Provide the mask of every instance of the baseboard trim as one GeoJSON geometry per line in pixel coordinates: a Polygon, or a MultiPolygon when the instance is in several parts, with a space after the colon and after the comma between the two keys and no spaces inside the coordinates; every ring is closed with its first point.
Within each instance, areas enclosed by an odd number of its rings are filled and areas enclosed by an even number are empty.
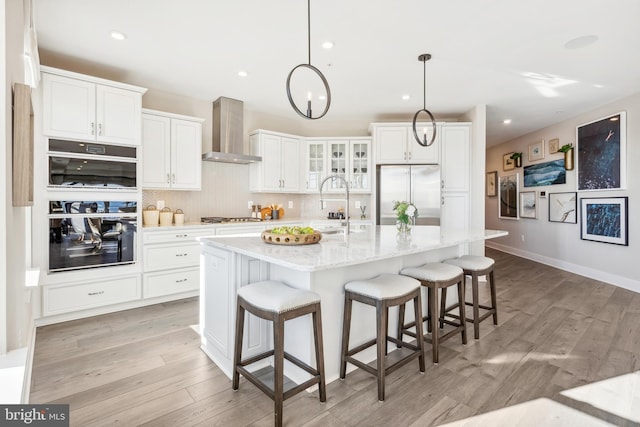
{"type": "Polygon", "coordinates": [[[548,257],[535,253],[522,250],[487,240],[485,246],[494,249],[547,265],[566,271],[606,283],[629,290],[640,293],[640,281],[617,275],[591,268],[548,257]]]}

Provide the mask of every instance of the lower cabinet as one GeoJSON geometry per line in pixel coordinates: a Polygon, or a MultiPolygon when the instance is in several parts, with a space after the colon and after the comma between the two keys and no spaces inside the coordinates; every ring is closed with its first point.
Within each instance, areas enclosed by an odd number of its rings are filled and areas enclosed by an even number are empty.
{"type": "Polygon", "coordinates": [[[469,231],[469,192],[443,192],[442,195],[441,218],[441,229],[448,231],[469,231]]]}
{"type": "Polygon", "coordinates": [[[143,293],[145,298],[149,298],[170,295],[185,292],[198,291],[200,282],[199,277],[200,274],[199,267],[184,269],[168,272],[163,271],[154,273],[148,273],[144,274],[143,287],[143,293]]]}
{"type": "Polygon", "coordinates": [[[141,299],[141,292],[140,275],[130,276],[131,277],[109,278],[108,280],[70,284],[50,285],[43,287],[43,315],[47,316],[95,308],[118,303],[133,301],[141,299]]]}

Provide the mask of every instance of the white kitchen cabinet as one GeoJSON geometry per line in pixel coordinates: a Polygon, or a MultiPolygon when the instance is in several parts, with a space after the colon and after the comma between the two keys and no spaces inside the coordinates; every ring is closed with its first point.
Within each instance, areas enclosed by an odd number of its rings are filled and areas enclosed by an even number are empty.
{"type": "Polygon", "coordinates": [[[199,270],[200,266],[200,245],[196,238],[215,234],[215,227],[202,225],[189,228],[169,227],[165,229],[161,228],[143,229],[143,298],[147,299],[162,296],[175,295],[180,298],[197,294],[200,286],[199,270]]]}
{"type": "Polygon", "coordinates": [[[449,123],[443,124],[440,129],[441,135],[441,170],[442,188],[443,192],[452,191],[469,191],[470,169],[470,139],[471,125],[467,123],[449,123]]]}
{"type": "Polygon", "coordinates": [[[147,89],[46,67],[42,67],[43,87],[43,132],[45,136],[81,140],[95,141],[127,145],[139,145],[141,141],[141,125],[142,95],[147,89]]]}
{"type": "Polygon", "coordinates": [[[287,192],[294,193],[299,191],[300,170],[299,165],[300,138],[295,136],[260,130],[250,133],[251,155],[262,156],[262,161],[250,164],[250,191],[257,192],[287,192]]]}
{"type": "MultiPolygon", "coordinates": [[[[411,123],[399,123],[393,124],[379,123],[375,123],[370,126],[374,140],[374,144],[376,148],[376,164],[437,164],[439,160],[440,134],[440,125],[437,125],[435,142],[427,148],[418,144],[414,137],[411,123]]],[[[429,140],[432,134],[432,126],[429,124],[420,124],[418,127],[419,130],[425,129],[429,140]]]]}
{"type": "Polygon", "coordinates": [[[317,192],[320,184],[327,175],[328,166],[327,161],[327,140],[322,140],[308,139],[304,141],[304,151],[302,159],[305,169],[305,190],[310,193],[317,192]]]}
{"type": "Polygon", "coordinates": [[[144,109],[142,117],[143,129],[143,150],[142,159],[143,179],[142,188],[185,190],[200,190],[201,184],[202,119],[144,109]]]}
{"type": "Polygon", "coordinates": [[[468,231],[469,227],[469,192],[443,192],[441,196],[441,214],[440,225],[442,230],[453,231],[468,231]]]}

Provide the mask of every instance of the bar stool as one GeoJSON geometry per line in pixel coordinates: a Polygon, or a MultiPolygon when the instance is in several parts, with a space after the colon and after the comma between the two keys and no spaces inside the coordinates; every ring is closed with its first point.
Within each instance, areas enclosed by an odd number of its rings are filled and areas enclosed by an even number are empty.
{"type": "MultiPolygon", "coordinates": [[[[426,342],[432,342],[432,359],[434,364],[438,364],[439,356],[439,342],[454,336],[457,332],[461,332],[462,343],[466,345],[467,341],[465,316],[464,311],[465,292],[464,283],[464,274],[461,268],[451,265],[440,263],[428,263],[418,267],[404,268],[400,273],[419,280],[422,286],[427,288],[427,299],[428,315],[416,317],[428,322],[428,332],[432,332],[430,338],[426,333],[423,337],[426,342]],[[442,296],[442,302],[446,297],[446,288],[457,284],[458,290],[458,304],[460,308],[457,322],[444,318],[447,313],[443,310],[438,314],[438,289],[443,289],[442,296]],[[443,328],[445,323],[456,327],[450,331],[441,334],[439,330],[443,328]],[[439,319],[439,328],[435,321],[439,319]]],[[[404,308],[399,309],[398,336],[400,340],[404,334],[414,337],[418,336],[407,329],[417,325],[415,321],[404,324],[404,308]]]]}
{"type": "MultiPolygon", "coordinates": [[[[425,371],[423,340],[416,340],[416,345],[403,342],[396,338],[388,336],[388,307],[399,306],[403,307],[408,301],[413,300],[416,317],[421,315],[421,306],[420,283],[416,280],[409,277],[393,274],[382,274],[371,279],[351,281],[345,285],[345,296],[340,374],[341,379],[345,379],[347,362],[352,364],[377,377],[378,393],[378,401],[385,401],[385,376],[414,359],[418,357],[420,372],[425,371]],[[353,300],[376,308],[376,338],[350,349],[349,345],[352,305],[353,300]],[[413,351],[386,367],[387,344],[390,341],[413,351]],[[354,358],[352,356],[374,345],[377,345],[377,369],[354,358]]],[[[422,334],[421,324],[417,324],[416,328],[419,334],[422,334]]]]}
{"type": "Polygon", "coordinates": [[[238,390],[240,373],[274,401],[276,426],[281,426],[283,415],[283,401],[315,384],[319,385],[320,402],[325,402],[326,398],[320,296],[313,292],[293,288],[277,281],[264,281],[251,284],[240,288],[237,297],[237,308],[233,374],[232,385],[233,390],[238,390]],[[315,345],[316,370],[308,365],[284,351],[284,321],[312,313],[315,345]],[[244,360],[241,358],[245,310],[259,317],[273,322],[274,349],[244,360]],[[313,377],[303,383],[284,390],[284,358],[308,373],[313,377]],[[273,388],[244,367],[273,355],[273,388]]]}
{"type": "MultiPolygon", "coordinates": [[[[490,316],[493,316],[493,324],[498,326],[496,292],[493,269],[495,262],[493,259],[483,256],[465,255],[458,258],[443,261],[448,264],[457,266],[463,269],[465,276],[470,276],[472,280],[472,302],[465,302],[465,304],[473,307],[473,318],[466,317],[466,321],[473,321],[474,327],[474,338],[479,340],[479,323],[490,316]],[[479,304],[478,287],[478,276],[487,275],[490,288],[491,300],[491,306],[488,306],[479,304]],[[487,310],[484,314],[480,317],[479,309],[487,310]]],[[[447,308],[442,310],[446,312],[454,309],[459,304],[455,304],[447,308]]],[[[443,301],[446,294],[446,291],[443,296],[443,301]]]]}

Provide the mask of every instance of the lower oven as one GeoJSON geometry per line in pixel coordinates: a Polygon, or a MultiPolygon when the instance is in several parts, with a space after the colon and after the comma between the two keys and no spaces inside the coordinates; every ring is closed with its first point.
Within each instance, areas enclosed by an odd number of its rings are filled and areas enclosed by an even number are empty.
{"type": "Polygon", "coordinates": [[[139,215],[136,201],[105,201],[94,200],[86,201],[64,200],[49,201],[49,272],[57,272],[136,263],[136,239],[139,215]]]}

